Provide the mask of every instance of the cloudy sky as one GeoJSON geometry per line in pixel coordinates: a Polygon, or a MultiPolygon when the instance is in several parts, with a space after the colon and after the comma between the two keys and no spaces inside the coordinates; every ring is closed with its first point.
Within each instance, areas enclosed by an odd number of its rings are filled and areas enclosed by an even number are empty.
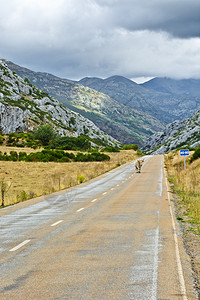
{"type": "Polygon", "coordinates": [[[0,0],[1,13],[0,24],[0,56],[21,65],[36,71],[48,72],[61,77],[78,80],[86,76],[93,76],[105,78],[114,75],[121,75],[129,78],[163,76],[178,78],[200,78],[200,0],[7,0],[0,0]]]}

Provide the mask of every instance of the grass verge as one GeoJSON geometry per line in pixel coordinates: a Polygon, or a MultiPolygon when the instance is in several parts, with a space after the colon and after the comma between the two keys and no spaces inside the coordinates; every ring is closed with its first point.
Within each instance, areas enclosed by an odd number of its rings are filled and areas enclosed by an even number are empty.
{"type": "Polygon", "coordinates": [[[168,179],[171,184],[173,191],[177,194],[179,199],[182,206],[183,213],[182,220],[191,224],[191,230],[200,235],[200,158],[191,163],[188,162],[191,156],[187,158],[186,165],[186,171],[184,168],[183,157],[179,157],[179,152],[171,152],[165,156],[165,161],[168,172],[168,179]]]}
{"type": "Polygon", "coordinates": [[[187,159],[186,166],[186,171],[184,168],[183,157],[179,157],[179,152],[171,152],[165,156],[165,163],[167,168],[168,174],[168,178],[173,194],[176,216],[176,217],[179,222],[186,252],[190,258],[192,271],[193,279],[194,286],[196,290],[198,299],[200,299],[200,159],[195,160],[190,165],[189,161],[191,156],[187,159]]]}

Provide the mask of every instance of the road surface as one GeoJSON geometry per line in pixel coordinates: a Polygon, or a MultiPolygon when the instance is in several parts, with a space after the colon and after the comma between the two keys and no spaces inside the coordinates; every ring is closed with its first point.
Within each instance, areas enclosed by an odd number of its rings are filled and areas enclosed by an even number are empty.
{"type": "Polygon", "coordinates": [[[68,190],[18,204],[0,211],[1,242],[0,247],[1,276],[0,280],[0,299],[118,299],[161,299],[197,299],[194,291],[189,259],[184,250],[179,230],[174,216],[173,207],[167,185],[163,162],[163,156],[146,156],[141,173],[134,173],[134,162],[122,166],[103,175],[98,178],[68,190]]]}

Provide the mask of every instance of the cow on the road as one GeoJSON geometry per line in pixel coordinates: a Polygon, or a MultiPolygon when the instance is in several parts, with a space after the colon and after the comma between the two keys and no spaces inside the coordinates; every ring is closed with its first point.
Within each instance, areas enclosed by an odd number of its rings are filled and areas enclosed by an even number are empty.
{"type": "Polygon", "coordinates": [[[141,172],[141,168],[144,161],[143,159],[138,159],[135,164],[135,168],[137,173],[140,173],[141,172]]]}

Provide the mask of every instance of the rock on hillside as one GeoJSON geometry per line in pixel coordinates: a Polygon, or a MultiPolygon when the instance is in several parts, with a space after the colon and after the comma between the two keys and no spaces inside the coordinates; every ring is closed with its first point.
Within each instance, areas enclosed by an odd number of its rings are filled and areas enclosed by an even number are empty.
{"type": "Polygon", "coordinates": [[[154,133],[163,129],[164,127],[163,123],[151,116],[143,112],[135,110],[114,100],[105,94],[66,79],[62,79],[47,73],[34,72],[16,65],[10,62],[7,62],[10,68],[22,77],[27,78],[36,86],[41,89],[46,91],[61,102],[67,107],[79,113],[92,121],[102,130],[116,139],[123,143],[130,144],[137,144],[141,147],[145,139],[154,133]]]}
{"type": "Polygon", "coordinates": [[[148,139],[146,141],[143,151],[150,153],[157,154],[162,154],[181,147],[183,148],[187,146],[194,147],[198,146],[200,143],[200,108],[193,116],[192,118],[187,119],[180,121],[176,121],[172,123],[167,125],[164,131],[156,133],[148,139]]]}
{"type": "Polygon", "coordinates": [[[110,145],[120,144],[116,140],[102,131],[92,122],[79,114],[68,109],[62,104],[53,98],[49,97],[47,93],[38,89],[34,86],[26,79],[25,80],[20,77],[14,72],[10,70],[4,62],[0,60],[0,129],[4,134],[14,132],[23,132],[30,131],[39,125],[44,124],[51,124],[60,135],[77,136],[84,134],[94,139],[100,139],[110,145]]]}

